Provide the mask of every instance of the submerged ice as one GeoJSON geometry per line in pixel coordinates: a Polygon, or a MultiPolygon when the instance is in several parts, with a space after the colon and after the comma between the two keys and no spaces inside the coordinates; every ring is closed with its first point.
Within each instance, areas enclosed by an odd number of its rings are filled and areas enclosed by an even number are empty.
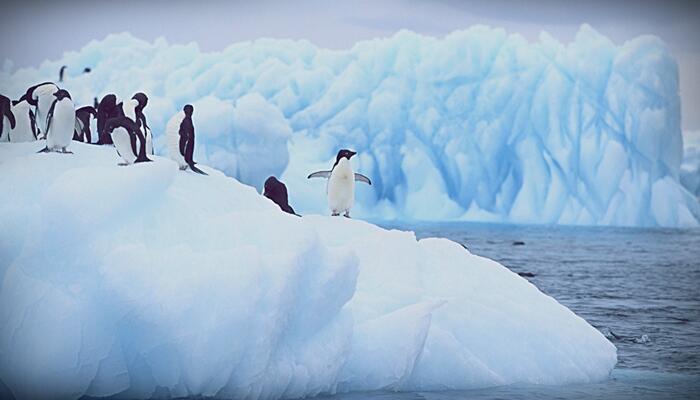
{"type": "Polygon", "coordinates": [[[604,380],[616,363],[616,349],[600,332],[525,280],[496,262],[472,254],[456,243],[442,239],[417,240],[412,232],[388,231],[362,221],[318,216],[297,217],[284,212],[253,189],[199,163],[209,176],[179,170],[175,162],[155,155],[154,162],[121,167],[113,148],[73,142],[73,155],[35,153],[43,143],[0,143],[0,187],[8,188],[0,198],[0,384],[19,398],[78,398],[83,395],[139,398],[198,395],[255,399],[297,398],[319,394],[364,390],[437,390],[481,387],[521,382],[556,384],[604,380]]]}
{"type": "Polygon", "coordinates": [[[164,125],[186,103],[195,104],[198,145],[196,159],[259,189],[267,175],[281,175],[288,184],[291,203],[302,213],[325,212],[322,183],[305,181],[308,172],[328,166],[339,148],[358,150],[358,168],[373,180],[373,188],[360,188],[356,215],[380,218],[436,219],[449,218],[511,222],[672,226],[697,225],[700,214],[699,202],[679,184],[682,149],[677,65],[660,39],[645,35],[619,46],[584,24],[571,44],[564,45],[545,33],[534,43],[504,30],[478,26],[437,39],[403,31],[390,38],[365,41],[344,52],[321,49],[306,41],[270,40],[237,43],[220,52],[204,53],[195,44],[171,45],[162,39],[149,43],[125,34],[111,36],[36,68],[0,72],[0,92],[17,96],[33,83],[54,79],[61,65],[68,65],[64,85],[81,104],[92,104],[93,97],[114,91],[125,99],[140,90],[149,95],[148,117],[160,152],[165,152],[164,125]],[[90,74],[82,74],[84,65],[93,68],[90,74]]]}

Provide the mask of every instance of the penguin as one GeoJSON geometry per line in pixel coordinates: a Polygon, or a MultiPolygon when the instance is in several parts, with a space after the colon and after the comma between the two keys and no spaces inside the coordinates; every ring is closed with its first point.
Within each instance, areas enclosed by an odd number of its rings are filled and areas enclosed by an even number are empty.
{"type": "Polygon", "coordinates": [[[91,137],[90,116],[96,118],[97,113],[93,106],[85,106],[76,110],[76,114],[75,127],[74,131],[73,140],[82,142],[91,143],[91,137]]]}
{"type": "Polygon", "coordinates": [[[146,155],[145,139],[136,122],[125,116],[119,116],[111,119],[106,123],[104,133],[110,136],[118,154],[124,161],[124,162],[117,165],[124,166],[142,162],[148,162],[152,161],[146,155]]]}
{"type": "Polygon", "coordinates": [[[264,184],[264,191],[263,195],[271,200],[280,207],[282,211],[298,216],[301,215],[296,214],[294,210],[288,203],[288,194],[286,186],[281,182],[273,176],[267,178],[264,184]]]}
{"type": "Polygon", "coordinates": [[[0,141],[5,142],[10,141],[10,134],[11,130],[15,129],[16,124],[16,120],[11,108],[11,100],[7,97],[3,95],[0,95],[0,141]]]}
{"type": "Polygon", "coordinates": [[[75,107],[70,95],[66,90],[60,89],[53,95],[54,99],[47,113],[46,134],[46,147],[38,152],[49,152],[54,151],[64,153],[73,153],[66,149],[71,142],[75,125],[75,107]]]}
{"type": "Polygon", "coordinates": [[[178,113],[169,120],[166,126],[166,132],[168,151],[170,158],[177,162],[181,170],[185,170],[189,167],[194,172],[205,175],[207,174],[195,166],[196,162],[194,162],[193,158],[195,139],[194,127],[192,122],[193,106],[188,104],[183,107],[183,111],[178,113]]]}
{"type": "Polygon", "coordinates": [[[350,211],[354,203],[354,195],[355,181],[359,181],[371,185],[370,179],[361,174],[353,172],[350,162],[351,157],[358,153],[345,149],[341,149],[337,154],[335,163],[330,171],[318,171],[309,175],[307,179],[319,177],[328,178],[327,189],[327,197],[329,207],[333,216],[338,216],[342,211],[345,217],[350,218],[350,211]]]}
{"type": "Polygon", "coordinates": [[[63,82],[64,74],[65,69],[66,71],[67,66],[63,65],[60,69],[59,74],[59,82],[63,82]]]}
{"type": "Polygon", "coordinates": [[[28,89],[26,93],[26,100],[30,105],[35,107],[35,112],[37,123],[37,137],[41,139],[45,138],[47,130],[46,124],[48,111],[55,98],[54,94],[59,90],[58,86],[51,82],[45,82],[33,86],[28,89]]]}
{"type": "Polygon", "coordinates": [[[83,71],[84,75],[85,73],[89,73],[91,72],[91,68],[89,67],[85,67],[83,71]]]}
{"type": "Polygon", "coordinates": [[[98,139],[97,144],[101,145],[108,144],[113,144],[111,136],[105,132],[105,126],[108,120],[121,116],[123,116],[123,112],[119,104],[117,104],[117,97],[113,94],[106,94],[101,100],[97,108],[97,127],[98,139]]]}
{"type": "Polygon", "coordinates": [[[10,133],[9,142],[25,142],[37,140],[37,129],[35,115],[30,105],[26,99],[26,95],[23,95],[20,99],[12,102],[12,111],[16,118],[16,126],[10,133]]]}
{"type": "Polygon", "coordinates": [[[147,123],[143,110],[148,102],[148,98],[144,93],[140,92],[134,95],[131,99],[123,103],[122,107],[124,115],[135,121],[139,126],[146,139],[146,146],[147,154],[153,154],[152,134],[150,128],[147,123]]]}

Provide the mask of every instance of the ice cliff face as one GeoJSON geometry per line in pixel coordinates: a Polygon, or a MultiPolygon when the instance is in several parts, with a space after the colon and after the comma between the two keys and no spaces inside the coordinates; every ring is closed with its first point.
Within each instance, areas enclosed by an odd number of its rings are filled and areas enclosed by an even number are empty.
{"type": "Polygon", "coordinates": [[[351,148],[359,152],[355,168],[372,178],[373,188],[360,188],[356,215],[380,218],[436,219],[456,218],[510,222],[656,226],[697,226],[700,212],[697,199],[679,184],[682,149],[677,66],[664,44],[656,37],[642,36],[619,46],[584,24],[572,44],[563,45],[544,32],[535,44],[501,30],[478,26],[437,39],[403,31],[390,38],[360,42],[348,51],[328,51],[304,41],[266,40],[237,43],[220,52],[202,53],[195,45],[170,45],[161,39],[151,44],[121,33],[33,69],[0,73],[0,92],[16,97],[32,83],[55,78],[60,65],[69,65],[65,86],[82,105],[110,91],[127,98],[137,91],[147,92],[151,99],[146,110],[160,152],[166,150],[162,136],[166,121],[186,103],[195,104],[194,120],[198,136],[197,159],[259,189],[266,175],[280,175],[288,183],[292,205],[302,213],[325,212],[322,182],[307,182],[304,177],[315,169],[329,166],[338,148],[351,148]],[[83,66],[92,66],[92,73],[81,75],[83,66]]]}
{"type": "Polygon", "coordinates": [[[616,349],[600,332],[531,284],[494,261],[474,255],[454,242],[442,239],[417,240],[412,232],[388,231],[362,221],[318,216],[297,217],[285,213],[251,188],[199,163],[209,176],[180,171],[175,162],[156,156],[154,161],[121,168],[115,148],[72,143],[73,154],[36,154],[42,143],[0,143],[0,273],[0,394],[5,386],[19,399],[117,395],[121,398],[204,396],[255,399],[299,398],[324,393],[382,389],[395,390],[435,390],[473,388],[521,382],[552,384],[606,380],[616,361],[616,349]]]}

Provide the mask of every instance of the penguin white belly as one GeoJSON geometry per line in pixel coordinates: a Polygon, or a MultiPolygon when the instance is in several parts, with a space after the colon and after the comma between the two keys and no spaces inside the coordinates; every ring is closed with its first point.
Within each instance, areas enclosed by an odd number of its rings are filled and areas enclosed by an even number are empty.
{"type": "Polygon", "coordinates": [[[334,213],[340,213],[349,212],[354,203],[354,188],[355,184],[353,171],[347,159],[341,159],[338,164],[334,168],[328,181],[327,192],[329,208],[334,213]]]}
{"type": "Polygon", "coordinates": [[[153,149],[152,134],[150,128],[145,128],[146,148],[147,155],[148,154],[152,155],[154,154],[153,149]]]}
{"type": "Polygon", "coordinates": [[[32,122],[30,116],[30,105],[25,101],[23,101],[12,107],[12,111],[15,116],[16,122],[15,128],[11,130],[9,140],[12,142],[19,142],[36,141],[32,127],[32,122]]]}
{"type": "Polygon", "coordinates": [[[180,168],[186,168],[187,166],[184,156],[180,153],[179,146],[180,137],[179,133],[180,125],[184,117],[184,112],[180,112],[169,120],[166,126],[166,133],[168,153],[169,157],[176,162],[180,168]]]}
{"type": "Polygon", "coordinates": [[[73,102],[69,98],[64,98],[55,104],[50,126],[46,136],[48,150],[58,150],[67,148],[70,144],[72,140],[75,126],[75,110],[73,102]]]}
{"type": "Polygon", "coordinates": [[[9,119],[5,116],[3,116],[3,125],[2,132],[0,132],[0,142],[6,142],[10,141],[10,134],[11,130],[10,123],[9,119]]]}
{"type": "Polygon", "coordinates": [[[112,140],[118,153],[123,160],[128,164],[133,164],[137,158],[133,151],[130,135],[126,129],[121,127],[118,127],[113,130],[111,134],[112,140]]]}

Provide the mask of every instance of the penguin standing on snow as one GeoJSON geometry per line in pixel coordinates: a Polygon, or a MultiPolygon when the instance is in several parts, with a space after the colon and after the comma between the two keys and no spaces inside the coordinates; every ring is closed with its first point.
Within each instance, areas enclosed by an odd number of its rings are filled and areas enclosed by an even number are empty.
{"type": "Polygon", "coordinates": [[[76,110],[75,126],[73,140],[82,142],[91,143],[91,136],[90,117],[96,118],[97,113],[94,107],[90,106],[85,106],[76,110]]]}
{"type": "Polygon", "coordinates": [[[271,200],[279,206],[282,211],[295,215],[299,216],[289,204],[288,201],[288,194],[286,186],[281,182],[273,176],[267,178],[264,184],[264,191],[263,195],[271,200]]]}
{"type": "Polygon", "coordinates": [[[26,95],[24,95],[18,100],[12,101],[12,112],[16,119],[16,124],[15,128],[11,130],[9,138],[10,142],[25,142],[37,140],[37,131],[35,115],[30,105],[26,99],[26,95]]]}
{"type": "Polygon", "coordinates": [[[354,203],[354,195],[355,181],[360,181],[371,185],[370,179],[363,175],[353,172],[350,162],[350,158],[358,153],[345,149],[341,149],[337,154],[335,163],[330,171],[320,171],[310,174],[307,179],[319,177],[328,178],[327,191],[328,204],[333,216],[338,216],[342,212],[346,218],[350,218],[350,211],[354,203]]]}
{"type": "Polygon", "coordinates": [[[47,113],[46,132],[46,147],[38,152],[49,152],[54,151],[64,153],[72,153],[66,149],[70,144],[72,139],[75,125],[75,107],[70,95],[66,90],[60,89],[53,95],[54,99],[47,113]]]}
{"type": "Polygon", "coordinates": [[[10,134],[11,130],[15,129],[16,123],[15,117],[11,109],[11,101],[7,96],[0,95],[0,140],[5,142],[10,140],[10,134]]]}
{"type": "Polygon", "coordinates": [[[97,144],[101,145],[108,144],[113,144],[110,134],[105,133],[105,128],[106,124],[110,119],[122,116],[123,112],[119,104],[117,104],[117,97],[113,94],[106,94],[101,100],[97,108],[97,127],[98,139],[97,144]]]}
{"type": "Polygon", "coordinates": [[[142,162],[148,162],[152,161],[146,155],[146,143],[145,138],[135,122],[126,116],[122,116],[111,119],[106,123],[104,133],[110,136],[118,154],[124,161],[120,166],[124,166],[142,162]]]}
{"type": "Polygon", "coordinates": [[[147,123],[143,110],[146,106],[148,102],[148,98],[144,93],[140,92],[134,95],[132,99],[123,103],[122,108],[125,116],[130,118],[137,123],[146,139],[146,148],[147,154],[153,154],[152,134],[150,128],[147,123]]]}
{"type": "Polygon", "coordinates": [[[192,122],[193,106],[188,104],[183,107],[183,110],[170,119],[166,126],[166,133],[169,157],[177,162],[181,170],[185,170],[189,167],[193,171],[207,176],[207,174],[195,166],[193,158],[195,139],[194,127],[192,122]]]}
{"type": "Polygon", "coordinates": [[[40,140],[46,137],[47,129],[47,125],[46,127],[48,111],[55,99],[54,94],[59,90],[58,86],[51,82],[45,82],[29,88],[26,93],[26,100],[30,105],[35,107],[35,111],[37,123],[37,136],[40,140]]]}

